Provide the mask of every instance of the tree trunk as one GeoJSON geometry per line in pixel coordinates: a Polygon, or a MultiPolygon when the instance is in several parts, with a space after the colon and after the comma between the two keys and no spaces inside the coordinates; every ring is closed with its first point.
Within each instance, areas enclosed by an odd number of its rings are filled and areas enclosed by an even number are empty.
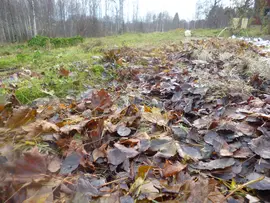
{"type": "Polygon", "coordinates": [[[35,5],[34,0],[31,0],[32,13],[33,17],[33,32],[34,38],[37,34],[37,29],[36,20],[35,5]]]}
{"type": "Polygon", "coordinates": [[[8,0],[8,4],[9,12],[11,20],[11,28],[12,26],[11,33],[12,38],[11,40],[12,42],[16,42],[17,40],[16,30],[14,18],[13,11],[12,13],[11,7],[10,0],[8,0]]]}
{"type": "Polygon", "coordinates": [[[121,35],[124,31],[124,0],[119,0],[119,33],[121,33],[121,35]]]}

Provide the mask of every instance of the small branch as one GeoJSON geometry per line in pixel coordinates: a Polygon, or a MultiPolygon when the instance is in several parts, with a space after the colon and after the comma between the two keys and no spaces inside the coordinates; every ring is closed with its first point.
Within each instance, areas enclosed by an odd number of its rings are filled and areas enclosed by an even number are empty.
{"type": "Polygon", "coordinates": [[[124,180],[128,179],[128,177],[124,177],[119,179],[118,179],[104,184],[99,186],[98,188],[100,188],[111,184],[114,183],[124,180]]]}
{"type": "Polygon", "coordinates": [[[221,200],[221,203],[224,202],[231,196],[236,192],[243,189],[245,187],[251,184],[253,184],[261,181],[266,177],[264,176],[263,176],[259,178],[248,182],[242,185],[240,185],[232,191],[225,197],[221,200]]]}

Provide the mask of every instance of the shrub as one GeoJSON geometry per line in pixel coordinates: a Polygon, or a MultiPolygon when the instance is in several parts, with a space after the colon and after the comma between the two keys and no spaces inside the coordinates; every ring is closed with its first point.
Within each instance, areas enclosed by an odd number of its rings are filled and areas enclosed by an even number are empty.
{"type": "Polygon", "coordinates": [[[28,41],[28,46],[33,46],[44,47],[46,46],[50,39],[48,37],[42,36],[37,35],[37,36],[32,38],[32,39],[28,41]]]}
{"type": "Polygon", "coordinates": [[[83,42],[83,38],[81,36],[77,36],[69,38],[50,38],[42,36],[37,36],[28,41],[28,46],[35,46],[44,47],[49,43],[53,45],[53,46],[57,48],[62,47],[73,46],[83,42]]]}

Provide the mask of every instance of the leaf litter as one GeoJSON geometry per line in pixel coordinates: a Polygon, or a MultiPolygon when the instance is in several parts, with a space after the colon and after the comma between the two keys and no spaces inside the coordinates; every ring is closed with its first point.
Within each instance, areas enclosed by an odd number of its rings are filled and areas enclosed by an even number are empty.
{"type": "MultiPolygon", "coordinates": [[[[1,201],[41,202],[204,202],[242,202],[254,199],[267,202],[269,198],[270,182],[270,121],[269,90],[270,78],[263,74],[257,73],[254,68],[245,69],[255,63],[247,63],[247,57],[259,57],[259,48],[245,42],[229,40],[209,39],[205,40],[192,40],[188,42],[147,49],[129,48],[125,47],[106,51],[101,62],[104,66],[113,68],[116,64],[120,67],[114,70],[117,76],[102,89],[94,86],[74,99],[41,99],[27,106],[21,105],[12,95],[1,103],[0,110],[0,172],[1,176],[0,191],[1,201]]],[[[68,78],[70,73],[62,67],[60,74],[68,78]]]]}

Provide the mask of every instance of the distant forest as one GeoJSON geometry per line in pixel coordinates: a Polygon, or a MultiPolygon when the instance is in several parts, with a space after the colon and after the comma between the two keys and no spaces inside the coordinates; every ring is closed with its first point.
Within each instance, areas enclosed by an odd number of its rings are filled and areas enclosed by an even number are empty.
{"type": "Polygon", "coordinates": [[[222,28],[227,26],[232,18],[239,15],[247,17],[252,17],[254,8],[254,2],[249,0],[241,1],[234,1],[233,6],[224,6],[222,0],[198,0],[196,8],[196,13],[193,20],[189,22],[180,18],[178,13],[171,17],[167,11],[156,13],[148,13],[144,16],[139,16],[139,3],[135,0],[1,0],[0,13],[0,42],[16,42],[25,41],[37,35],[42,35],[50,37],[69,37],[79,35],[85,37],[96,37],[116,34],[120,34],[126,32],[152,32],[159,31],[161,32],[179,28],[187,29],[202,28],[222,28]],[[131,4],[133,9],[126,11],[126,5],[127,1],[131,4]],[[127,11],[129,16],[133,16],[129,20],[127,17],[127,11]]]}

